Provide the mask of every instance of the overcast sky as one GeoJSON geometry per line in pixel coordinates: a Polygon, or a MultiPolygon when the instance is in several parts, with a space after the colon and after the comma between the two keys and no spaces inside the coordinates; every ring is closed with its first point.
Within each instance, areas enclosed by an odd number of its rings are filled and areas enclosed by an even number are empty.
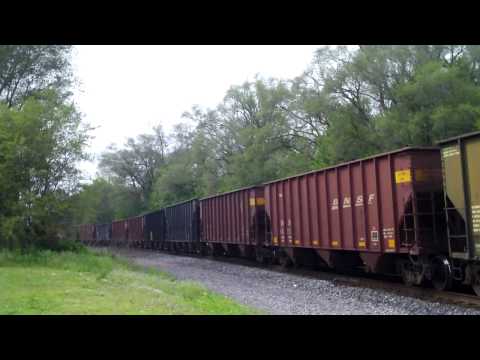
{"type": "MultiPolygon", "coordinates": [[[[153,126],[161,124],[168,135],[174,124],[182,121],[181,114],[196,104],[204,108],[212,108],[221,102],[226,92],[230,86],[253,80],[257,73],[264,78],[271,77],[289,79],[301,74],[312,60],[314,51],[322,45],[310,46],[199,46],[100,46],[76,46],[73,53],[73,64],[75,73],[80,85],[75,94],[75,101],[86,122],[97,128],[94,132],[89,151],[98,155],[111,143],[122,145],[128,137],[150,132],[153,126]]],[[[81,165],[87,176],[94,176],[96,171],[96,162],[81,165]]]]}

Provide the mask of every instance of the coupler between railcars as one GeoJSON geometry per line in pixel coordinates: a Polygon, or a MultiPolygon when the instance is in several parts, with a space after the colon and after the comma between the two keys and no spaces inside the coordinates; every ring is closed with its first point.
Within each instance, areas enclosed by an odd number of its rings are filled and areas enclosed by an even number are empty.
{"type": "Polygon", "coordinates": [[[270,247],[261,245],[257,245],[255,249],[255,258],[257,262],[266,265],[271,264],[275,258],[273,249],[270,247]]]}
{"type": "Polygon", "coordinates": [[[480,296],[480,262],[476,261],[468,261],[449,258],[443,255],[438,255],[431,258],[425,273],[427,279],[431,281],[433,286],[438,290],[448,290],[452,288],[454,283],[471,286],[476,295],[480,296]]]}
{"type": "Polygon", "coordinates": [[[454,274],[454,279],[460,283],[467,286],[471,286],[477,296],[480,296],[480,262],[476,261],[468,261],[464,260],[454,259],[452,262],[452,266],[454,274]]]}
{"type": "Polygon", "coordinates": [[[477,296],[480,296],[480,263],[470,263],[467,268],[468,270],[468,277],[469,283],[472,287],[477,296]]]}
{"type": "Polygon", "coordinates": [[[289,254],[282,248],[276,247],[274,248],[273,249],[273,253],[274,261],[275,261],[283,268],[289,268],[293,266],[294,264],[294,258],[293,260],[289,254]]]}

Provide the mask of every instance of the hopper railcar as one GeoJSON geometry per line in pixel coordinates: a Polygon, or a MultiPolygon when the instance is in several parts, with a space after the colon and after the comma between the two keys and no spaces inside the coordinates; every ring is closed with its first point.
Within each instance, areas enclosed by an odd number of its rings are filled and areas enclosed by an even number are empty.
{"type": "Polygon", "coordinates": [[[162,249],[171,250],[175,252],[196,253],[200,252],[200,222],[199,199],[192,199],[187,201],[186,201],[169,206],[164,209],[165,225],[165,237],[162,245],[162,249]]]}
{"type": "Polygon", "coordinates": [[[443,254],[447,251],[444,233],[441,160],[438,148],[415,148],[411,147],[398,150],[271,182],[265,184],[265,198],[266,214],[270,228],[266,241],[271,246],[272,254],[283,264],[312,263],[319,259],[323,265],[340,270],[360,267],[368,272],[402,275],[405,281],[414,284],[419,284],[426,279],[434,280],[439,288],[445,286],[432,277],[432,262],[436,254],[443,254]]]}
{"type": "Polygon", "coordinates": [[[87,245],[94,245],[96,235],[95,232],[95,225],[93,224],[83,224],[78,226],[77,231],[77,236],[80,242],[81,242],[87,245]]]}
{"type": "Polygon", "coordinates": [[[241,189],[200,199],[200,215],[201,237],[202,244],[207,253],[214,255],[219,254],[227,254],[233,256],[240,256],[262,260],[265,237],[265,222],[264,191],[263,186],[255,186],[241,189]]]}
{"type": "Polygon", "coordinates": [[[409,147],[262,184],[176,204],[144,215],[111,222],[111,238],[107,240],[95,233],[95,225],[89,224],[79,226],[79,240],[92,245],[96,238],[113,245],[130,246],[179,252],[248,257],[264,263],[273,262],[286,266],[308,264],[320,265],[340,270],[360,268],[368,272],[400,275],[407,284],[418,285],[430,280],[437,289],[447,290],[455,281],[470,285],[480,296],[480,167],[477,162],[480,152],[480,132],[445,140],[439,143],[440,147],[409,147]]]}
{"type": "Polygon", "coordinates": [[[165,210],[161,208],[160,210],[148,213],[144,215],[144,241],[141,247],[148,249],[161,249],[165,240],[166,233],[166,229],[165,210]]]}
{"type": "Polygon", "coordinates": [[[116,220],[112,222],[112,231],[111,244],[114,246],[123,246],[127,245],[128,231],[128,221],[125,219],[121,220],[116,220]]]}
{"type": "Polygon", "coordinates": [[[480,132],[475,132],[438,142],[441,148],[444,188],[445,211],[447,228],[447,235],[448,257],[444,257],[444,272],[445,276],[473,287],[474,291],[480,296],[480,164],[479,160],[480,154],[480,132]]]}
{"type": "Polygon", "coordinates": [[[142,247],[144,240],[144,216],[137,216],[135,217],[129,218],[125,221],[127,221],[127,231],[126,238],[127,246],[131,248],[135,248],[142,247]]]}
{"type": "Polygon", "coordinates": [[[105,246],[109,244],[110,242],[111,237],[112,233],[112,227],[111,223],[106,223],[104,224],[95,224],[96,244],[100,246],[105,246]]]}

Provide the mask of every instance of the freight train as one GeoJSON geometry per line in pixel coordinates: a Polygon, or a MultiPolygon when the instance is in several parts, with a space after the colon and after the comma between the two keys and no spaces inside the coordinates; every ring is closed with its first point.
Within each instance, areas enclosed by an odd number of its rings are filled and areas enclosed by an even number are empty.
{"type": "Polygon", "coordinates": [[[321,265],[338,270],[361,269],[367,272],[401,276],[407,285],[431,284],[439,290],[448,290],[455,282],[470,285],[480,297],[480,131],[441,141],[438,147],[409,147],[266,183],[204,198],[190,200],[132,218],[114,221],[110,224],[85,224],[78,227],[78,240],[84,243],[133,247],[215,256],[233,256],[250,258],[263,263],[278,263],[286,267],[294,265],[321,265]]]}

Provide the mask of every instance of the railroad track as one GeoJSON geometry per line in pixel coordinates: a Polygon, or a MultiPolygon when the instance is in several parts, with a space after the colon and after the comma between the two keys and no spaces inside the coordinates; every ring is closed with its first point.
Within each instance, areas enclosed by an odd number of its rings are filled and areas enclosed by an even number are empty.
{"type": "MultiPolygon", "coordinates": [[[[247,266],[261,268],[266,270],[311,278],[330,281],[338,285],[366,288],[381,290],[399,295],[422,300],[456,305],[471,308],[480,309],[480,297],[469,293],[470,288],[461,288],[456,291],[439,291],[432,288],[420,287],[409,287],[400,282],[399,278],[365,274],[340,274],[327,269],[316,270],[305,268],[284,268],[278,265],[263,265],[247,259],[228,257],[208,257],[208,259],[215,261],[247,266]]],[[[201,256],[194,254],[184,254],[155,250],[152,252],[160,252],[165,254],[200,258],[201,256]]],[[[145,251],[151,253],[153,250],[137,249],[133,250],[145,251]]],[[[124,251],[129,249],[122,248],[124,251]]]]}
{"type": "MultiPolygon", "coordinates": [[[[423,300],[456,305],[472,308],[480,309],[480,297],[466,292],[471,289],[462,289],[458,291],[439,291],[432,288],[420,287],[409,287],[398,281],[390,280],[390,281],[371,278],[365,275],[343,275],[321,271],[297,269],[288,272],[319,279],[329,280],[339,285],[352,286],[382,290],[399,295],[423,300]],[[316,273],[322,273],[317,275],[316,273]]],[[[274,270],[278,272],[283,270],[274,270]]]]}
{"type": "MultiPolygon", "coordinates": [[[[317,270],[305,268],[289,268],[285,269],[278,265],[261,265],[257,263],[253,263],[255,266],[277,272],[290,274],[323,280],[327,280],[339,285],[376,289],[385,291],[399,295],[423,300],[457,305],[472,308],[480,309],[480,297],[469,293],[470,288],[459,289],[459,291],[439,291],[432,288],[422,287],[417,286],[411,287],[403,284],[400,279],[393,277],[387,280],[387,276],[363,274],[340,274],[327,269],[317,270]]],[[[216,258],[214,260],[222,261],[252,266],[252,262],[246,259],[216,258]]]]}

